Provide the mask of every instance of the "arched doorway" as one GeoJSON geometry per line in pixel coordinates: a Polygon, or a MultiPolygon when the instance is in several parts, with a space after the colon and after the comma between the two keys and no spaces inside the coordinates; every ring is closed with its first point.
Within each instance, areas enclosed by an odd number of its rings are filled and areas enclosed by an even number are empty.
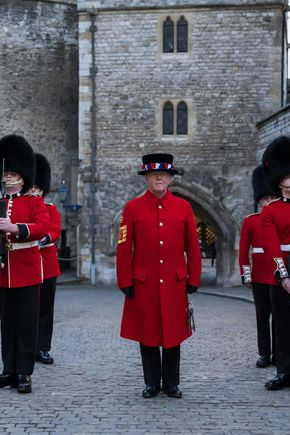
{"type": "MultiPolygon", "coordinates": [[[[235,238],[236,232],[234,222],[227,210],[222,206],[220,202],[215,199],[213,195],[201,186],[194,183],[187,183],[183,181],[175,179],[170,186],[170,190],[176,195],[185,199],[190,202],[196,216],[199,233],[206,231],[201,238],[201,243],[205,242],[208,246],[211,241],[215,241],[216,257],[216,263],[215,267],[216,276],[211,272],[207,278],[205,273],[211,266],[211,258],[203,262],[203,266],[207,265],[204,269],[203,277],[204,285],[213,285],[213,283],[222,286],[229,286],[236,282],[235,259],[235,238]]],[[[205,253],[205,257],[210,257],[209,246],[203,248],[209,251],[205,253]]]]}

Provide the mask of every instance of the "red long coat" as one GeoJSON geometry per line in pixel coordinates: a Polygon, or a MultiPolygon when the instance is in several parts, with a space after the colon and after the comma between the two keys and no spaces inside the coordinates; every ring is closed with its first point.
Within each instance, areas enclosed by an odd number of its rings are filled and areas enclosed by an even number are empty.
{"type": "Polygon", "coordinates": [[[239,255],[239,262],[241,275],[243,275],[243,266],[248,266],[251,270],[251,275],[253,283],[267,284],[269,280],[269,258],[264,248],[264,235],[261,226],[261,213],[255,213],[244,218],[240,236],[239,255]],[[252,253],[251,257],[252,261],[250,261],[250,251],[252,248],[252,253]]]}
{"type": "Polygon", "coordinates": [[[42,238],[47,234],[49,225],[49,216],[45,205],[41,197],[30,195],[21,195],[13,194],[10,199],[6,199],[7,207],[7,213],[10,217],[12,223],[19,224],[20,231],[19,238],[12,234],[6,234],[6,239],[12,243],[16,243],[15,247],[20,245],[24,246],[29,242],[34,242],[35,246],[22,249],[9,250],[4,263],[5,265],[0,274],[0,287],[13,288],[29,286],[41,284],[43,280],[43,275],[40,251],[37,241],[42,238]]]}
{"type": "Polygon", "coordinates": [[[43,267],[43,275],[44,279],[56,277],[60,275],[60,268],[59,266],[57,248],[55,243],[59,239],[61,231],[61,217],[58,211],[56,206],[50,203],[45,203],[49,214],[49,230],[46,236],[46,244],[44,245],[40,244],[40,252],[42,257],[43,267]]]}
{"type": "Polygon", "coordinates": [[[148,189],[145,194],[127,203],[122,216],[117,251],[117,279],[119,288],[134,286],[135,293],[134,298],[125,298],[121,329],[121,337],[140,342],[148,346],[163,346],[167,348],[176,346],[193,334],[187,325],[187,304],[186,283],[198,287],[200,283],[201,265],[200,250],[193,211],[188,202],[173,195],[168,190],[163,199],[157,200],[148,189]]]}
{"type": "Polygon", "coordinates": [[[270,263],[269,284],[274,285],[280,285],[274,275],[279,263],[279,259],[283,259],[286,269],[288,265],[288,257],[290,254],[290,200],[282,197],[276,200],[272,201],[264,207],[261,213],[261,222],[265,246],[269,253],[270,259],[270,263]],[[280,247],[283,246],[283,251],[280,247]]]}

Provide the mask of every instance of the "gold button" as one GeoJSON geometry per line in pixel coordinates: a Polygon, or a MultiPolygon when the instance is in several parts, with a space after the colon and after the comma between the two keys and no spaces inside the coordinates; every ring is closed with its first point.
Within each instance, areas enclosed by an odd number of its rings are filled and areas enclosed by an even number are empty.
{"type": "Polygon", "coordinates": [[[163,283],[164,282],[163,279],[160,279],[160,283],[163,283]]]}
{"type": "Polygon", "coordinates": [[[161,209],[162,207],[163,206],[159,205],[158,208],[161,209]]]}
{"type": "Polygon", "coordinates": [[[163,245],[163,241],[161,239],[160,244],[161,245],[163,245]]]}
{"type": "Polygon", "coordinates": [[[159,225],[162,227],[163,225],[163,223],[161,221],[159,225]]]}
{"type": "Polygon", "coordinates": [[[160,259],[160,263],[163,264],[163,259],[160,259]]]}

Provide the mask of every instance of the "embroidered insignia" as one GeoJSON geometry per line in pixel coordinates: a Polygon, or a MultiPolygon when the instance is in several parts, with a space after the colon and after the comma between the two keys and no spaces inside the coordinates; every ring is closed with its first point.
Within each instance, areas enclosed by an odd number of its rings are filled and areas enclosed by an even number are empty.
{"type": "Polygon", "coordinates": [[[127,225],[122,225],[124,226],[120,226],[119,231],[118,244],[125,242],[126,242],[127,238],[127,225]]]}

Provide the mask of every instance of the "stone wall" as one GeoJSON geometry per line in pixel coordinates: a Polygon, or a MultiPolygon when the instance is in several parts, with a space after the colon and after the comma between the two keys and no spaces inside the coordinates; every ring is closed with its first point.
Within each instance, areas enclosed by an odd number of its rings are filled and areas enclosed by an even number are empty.
{"type": "MultiPolygon", "coordinates": [[[[36,151],[43,152],[47,156],[52,168],[52,192],[49,197],[59,205],[58,187],[64,179],[70,189],[69,195],[76,198],[76,179],[72,184],[71,173],[74,167],[78,167],[78,50],[76,0],[56,1],[0,0],[0,119],[1,135],[13,133],[24,135],[36,151]]],[[[63,227],[66,229],[65,210],[60,208],[63,218],[63,227]]]]}
{"type": "Polygon", "coordinates": [[[257,156],[258,160],[260,160],[264,151],[271,141],[273,141],[277,136],[284,135],[290,137],[290,105],[287,105],[282,109],[263,120],[262,120],[257,124],[259,144],[257,148],[257,156]]]}
{"type": "MultiPolygon", "coordinates": [[[[193,206],[213,224],[230,251],[227,274],[237,282],[236,259],[240,223],[243,217],[254,210],[251,188],[251,173],[256,163],[257,133],[255,125],[261,119],[279,109],[281,98],[281,7],[264,2],[260,8],[255,1],[247,6],[222,8],[225,2],[206,8],[181,8],[146,10],[101,10],[105,3],[78,1],[79,9],[86,3],[101,8],[97,11],[96,56],[97,69],[96,82],[96,112],[97,163],[95,172],[97,187],[97,214],[96,218],[97,236],[98,274],[100,280],[109,282],[115,278],[113,272],[116,226],[124,203],[143,191],[145,187],[142,177],[136,175],[142,154],[160,151],[172,152],[175,156],[176,164],[184,169],[185,177],[177,179],[177,190],[182,190],[184,196],[192,200],[193,206]],[[192,129],[188,137],[172,139],[160,136],[160,102],[165,99],[182,99],[191,100],[192,129]],[[162,20],[172,14],[184,15],[189,23],[190,52],[186,54],[162,54],[159,45],[162,20]],[[231,227],[227,233],[222,224],[222,215],[231,227]]],[[[79,156],[81,160],[79,192],[82,198],[84,207],[89,212],[82,217],[83,235],[82,239],[83,273],[88,276],[90,261],[90,234],[89,207],[91,202],[90,179],[91,150],[90,146],[91,116],[91,82],[90,78],[91,50],[90,16],[85,12],[79,12],[80,50],[80,145],[79,156]]],[[[142,2],[130,2],[130,6],[142,5],[142,2]]],[[[171,5],[173,2],[158,2],[158,5],[171,5]]],[[[125,2],[113,4],[125,7],[125,2]]],[[[113,2],[106,2],[106,6],[112,6],[113,2]]]]}

